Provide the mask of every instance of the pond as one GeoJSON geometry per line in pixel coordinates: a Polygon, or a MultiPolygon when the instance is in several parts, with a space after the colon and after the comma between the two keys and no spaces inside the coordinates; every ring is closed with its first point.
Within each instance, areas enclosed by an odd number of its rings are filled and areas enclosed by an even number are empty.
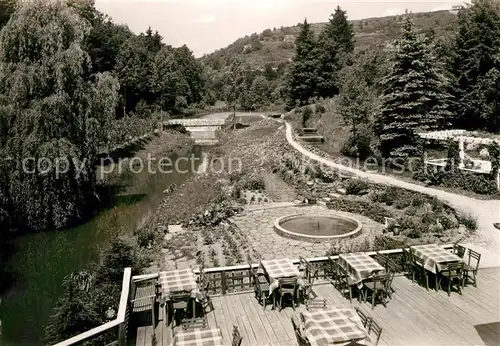
{"type": "MultiPolygon", "coordinates": [[[[44,327],[61,292],[61,285],[64,277],[73,271],[85,268],[90,262],[99,260],[99,250],[106,245],[116,232],[116,228],[120,227],[130,233],[149,216],[154,213],[161,202],[167,196],[162,192],[173,184],[180,185],[193,173],[187,160],[179,160],[180,169],[167,174],[160,173],[152,174],[145,170],[138,174],[124,173],[118,183],[126,186],[125,193],[114,197],[112,206],[80,226],[67,230],[43,232],[21,236],[14,241],[14,251],[7,264],[8,269],[15,273],[13,286],[4,294],[0,308],[0,317],[3,328],[3,346],[14,345],[41,345],[44,327]]],[[[184,157],[193,155],[197,158],[201,157],[202,151],[201,147],[196,147],[184,157]]],[[[175,161],[178,156],[173,156],[170,160],[175,161]]]]}

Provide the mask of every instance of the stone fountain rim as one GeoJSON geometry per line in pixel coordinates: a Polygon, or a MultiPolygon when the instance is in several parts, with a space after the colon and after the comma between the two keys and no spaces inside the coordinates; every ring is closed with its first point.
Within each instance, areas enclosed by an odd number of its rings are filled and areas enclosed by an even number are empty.
{"type": "Polygon", "coordinates": [[[277,218],[274,223],[274,228],[275,232],[282,236],[298,240],[309,241],[328,240],[332,240],[348,238],[352,237],[356,235],[360,232],[362,228],[362,224],[359,220],[355,218],[342,215],[333,212],[331,213],[314,214],[304,213],[297,213],[291,214],[277,218]],[[303,217],[322,217],[336,219],[341,219],[355,223],[357,225],[354,230],[344,234],[339,235],[323,236],[316,236],[297,233],[288,230],[282,227],[281,224],[286,221],[303,217]]]}

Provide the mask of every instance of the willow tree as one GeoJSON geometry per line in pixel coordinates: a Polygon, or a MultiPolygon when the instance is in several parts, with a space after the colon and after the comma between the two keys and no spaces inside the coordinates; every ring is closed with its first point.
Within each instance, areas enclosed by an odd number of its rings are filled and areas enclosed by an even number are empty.
{"type": "Polygon", "coordinates": [[[114,115],[118,85],[115,79],[106,74],[91,75],[90,59],[81,47],[90,28],[88,23],[62,1],[50,1],[37,0],[22,3],[0,33],[0,130],[2,134],[0,141],[0,151],[8,160],[7,164],[2,165],[3,189],[12,214],[11,218],[17,226],[35,229],[60,228],[77,221],[86,215],[95,201],[96,176],[94,167],[99,145],[106,141],[105,131],[114,115]]]}

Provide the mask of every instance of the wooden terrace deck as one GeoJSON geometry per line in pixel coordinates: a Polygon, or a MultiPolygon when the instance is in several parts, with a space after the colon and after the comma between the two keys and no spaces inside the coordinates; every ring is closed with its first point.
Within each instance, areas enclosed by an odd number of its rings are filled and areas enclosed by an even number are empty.
{"type": "MultiPolygon", "coordinates": [[[[500,268],[481,269],[478,274],[478,287],[467,286],[462,296],[453,291],[450,298],[445,291],[428,290],[405,277],[399,276],[394,279],[393,286],[395,292],[386,309],[380,303],[373,311],[368,303],[361,304],[365,311],[381,324],[383,331],[379,345],[500,345],[500,268]]],[[[226,344],[230,346],[232,326],[237,325],[243,337],[242,345],[297,345],[290,319],[293,315],[299,321],[299,313],[305,309],[302,304],[295,312],[290,306],[280,312],[271,310],[269,305],[264,312],[252,293],[242,294],[231,294],[213,297],[215,310],[207,315],[210,327],[220,327],[226,344]]],[[[331,284],[325,282],[315,286],[314,291],[320,299],[327,299],[329,305],[350,304],[331,284]]],[[[152,344],[153,326],[138,327],[136,336],[130,341],[138,346],[147,346],[152,344]]],[[[157,345],[171,345],[171,333],[166,329],[164,321],[160,321],[155,329],[157,345]]],[[[358,302],[353,300],[353,305],[358,306],[358,302]]]]}

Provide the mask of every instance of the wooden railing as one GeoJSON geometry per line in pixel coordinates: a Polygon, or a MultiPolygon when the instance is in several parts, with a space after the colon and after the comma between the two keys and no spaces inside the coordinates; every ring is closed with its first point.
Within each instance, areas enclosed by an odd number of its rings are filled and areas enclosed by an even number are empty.
{"type": "MultiPolygon", "coordinates": [[[[208,278],[210,282],[209,291],[212,295],[245,292],[253,290],[249,268],[248,264],[241,265],[228,267],[205,268],[204,273],[208,278]]],[[[330,260],[337,260],[339,256],[326,256],[322,257],[305,258],[318,269],[318,278],[325,278],[330,276],[330,260]]],[[[392,258],[394,262],[402,268],[402,249],[394,249],[390,250],[382,250],[377,252],[383,254],[392,258]]],[[[446,249],[450,249],[454,246],[451,244],[441,246],[446,249]]],[[[374,256],[378,253],[374,251],[366,253],[370,256],[374,256]]],[[[294,264],[299,265],[299,259],[293,259],[294,264]]],[[[252,268],[258,268],[258,264],[252,264],[252,268]]]]}
{"type": "Polygon", "coordinates": [[[95,338],[113,329],[117,329],[117,340],[108,345],[115,345],[126,346],[126,339],[128,323],[128,318],[130,313],[129,302],[129,291],[131,279],[131,268],[125,268],[123,277],[121,294],[117,316],[115,320],[109,322],[66,340],[65,340],[53,346],[63,346],[78,345],[93,338],[95,338]]]}
{"type": "MultiPolygon", "coordinates": [[[[158,278],[158,273],[135,276],[131,277],[131,268],[126,268],[124,274],[119,310],[116,319],[98,327],[59,343],[54,346],[62,346],[77,345],[96,337],[114,328],[118,327],[118,339],[107,346],[116,345],[122,346],[126,344],[126,339],[130,310],[129,305],[131,283],[146,280],[158,278]]],[[[210,282],[209,289],[211,295],[238,293],[247,292],[253,290],[251,279],[250,268],[248,264],[228,267],[205,268],[204,273],[210,282]]],[[[321,257],[307,258],[305,259],[318,269],[318,277],[325,278],[330,276],[330,260],[334,261],[338,259],[338,255],[321,257]]],[[[395,249],[391,250],[382,250],[377,252],[391,257],[397,265],[401,265],[402,253],[402,249],[395,249]]],[[[442,245],[443,248],[448,249],[454,248],[452,244],[442,245]]],[[[374,256],[378,253],[374,251],[366,253],[370,256],[374,256]]],[[[294,264],[299,265],[300,259],[293,259],[294,264]]],[[[258,264],[252,264],[252,268],[258,268],[258,264]]],[[[195,270],[195,274],[199,274],[199,270],[195,270]]]]}

